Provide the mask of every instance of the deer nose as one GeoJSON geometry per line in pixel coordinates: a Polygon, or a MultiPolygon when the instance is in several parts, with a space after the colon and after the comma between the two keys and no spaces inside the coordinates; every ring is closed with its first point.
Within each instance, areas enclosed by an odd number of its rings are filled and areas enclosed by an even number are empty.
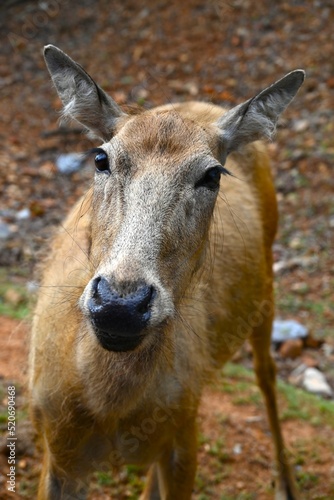
{"type": "Polygon", "coordinates": [[[144,336],[142,332],[144,328],[148,323],[151,316],[151,308],[155,294],[155,289],[151,286],[144,283],[132,283],[122,287],[124,291],[120,292],[120,285],[117,289],[105,277],[101,276],[93,279],[91,286],[91,296],[87,304],[91,321],[98,339],[103,347],[108,350],[119,351],[126,351],[135,349],[141,342],[144,336]]]}

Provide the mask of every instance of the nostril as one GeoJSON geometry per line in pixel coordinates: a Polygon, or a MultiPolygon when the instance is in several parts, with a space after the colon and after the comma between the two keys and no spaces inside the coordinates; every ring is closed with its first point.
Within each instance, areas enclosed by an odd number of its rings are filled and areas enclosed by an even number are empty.
{"type": "Polygon", "coordinates": [[[138,303],[137,307],[137,311],[142,314],[143,314],[147,313],[150,308],[152,304],[154,292],[154,290],[153,286],[144,286],[142,290],[142,297],[141,302],[138,303]]]}
{"type": "Polygon", "coordinates": [[[98,277],[94,279],[92,283],[92,296],[93,298],[97,298],[98,294],[98,287],[101,280],[101,277],[98,277]]]}

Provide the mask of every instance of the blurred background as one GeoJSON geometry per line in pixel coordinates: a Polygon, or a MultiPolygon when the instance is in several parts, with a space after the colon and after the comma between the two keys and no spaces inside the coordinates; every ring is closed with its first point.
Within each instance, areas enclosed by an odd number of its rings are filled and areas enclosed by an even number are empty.
{"type": "MultiPolygon", "coordinates": [[[[8,381],[14,381],[20,389],[22,444],[18,463],[19,491],[13,497],[6,489],[5,476],[0,473],[0,498],[35,498],[36,479],[39,468],[39,456],[32,442],[25,407],[24,387],[26,350],[30,303],[36,289],[34,270],[46,240],[71,206],[92,182],[92,169],[81,162],[79,154],[98,144],[87,139],[78,124],[58,126],[60,102],[52,85],[42,57],[43,45],[50,43],[58,46],[83,66],[120,105],[135,105],[146,109],[162,103],[198,99],[230,107],[247,99],[294,68],[306,69],[307,78],[299,94],[280,120],[275,142],[269,144],[280,212],[280,228],[274,248],[275,261],[277,318],[296,321],[286,341],[278,340],[272,344],[280,375],[280,394],[284,426],[299,484],[305,499],[334,499],[333,429],[334,425],[334,195],[334,8],[332,0],[279,1],[257,0],[187,0],[183,1],[87,0],[2,0],[0,6],[0,141],[0,422],[4,422],[5,394],[8,381]],[[303,375],[311,367],[316,381],[308,388],[303,375]]],[[[261,398],[253,382],[250,350],[246,345],[219,383],[205,395],[200,418],[199,469],[194,497],[198,499],[272,499],[270,441],[261,398]]],[[[142,485],[142,472],[129,467],[117,475],[102,473],[94,475],[91,498],[138,498],[142,485]]],[[[6,470],[5,449],[0,442],[0,471],[6,470]]]]}

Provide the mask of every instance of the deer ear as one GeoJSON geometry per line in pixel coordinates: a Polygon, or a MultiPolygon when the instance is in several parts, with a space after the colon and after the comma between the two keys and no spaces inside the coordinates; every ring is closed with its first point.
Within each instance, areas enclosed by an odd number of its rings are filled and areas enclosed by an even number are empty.
{"type": "Polygon", "coordinates": [[[220,135],[226,154],[248,143],[265,137],[271,138],[275,131],[277,121],[279,116],[285,109],[293,99],[304,80],[306,73],[302,70],[295,70],[290,73],[249,100],[233,108],[222,116],[217,123],[220,130],[220,135]]]}
{"type": "Polygon", "coordinates": [[[86,72],[84,69],[58,48],[52,45],[47,45],[44,49],[44,55],[47,67],[59,96],[63,103],[63,116],[75,119],[83,125],[96,136],[105,141],[110,140],[118,118],[125,115],[119,107],[94,81],[86,72]]]}

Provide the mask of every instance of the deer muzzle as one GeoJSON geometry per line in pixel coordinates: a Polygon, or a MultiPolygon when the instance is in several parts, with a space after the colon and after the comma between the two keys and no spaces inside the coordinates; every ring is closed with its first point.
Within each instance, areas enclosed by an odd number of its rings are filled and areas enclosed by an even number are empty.
{"type": "Polygon", "coordinates": [[[95,333],[102,347],[110,351],[130,351],[135,349],[142,341],[145,336],[145,329],[149,323],[151,316],[151,310],[156,293],[156,291],[154,287],[144,282],[129,282],[121,284],[116,284],[109,281],[104,276],[99,276],[92,279],[91,286],[90,297],[87,302],[87,306],[89,317],[95,333]]]}

